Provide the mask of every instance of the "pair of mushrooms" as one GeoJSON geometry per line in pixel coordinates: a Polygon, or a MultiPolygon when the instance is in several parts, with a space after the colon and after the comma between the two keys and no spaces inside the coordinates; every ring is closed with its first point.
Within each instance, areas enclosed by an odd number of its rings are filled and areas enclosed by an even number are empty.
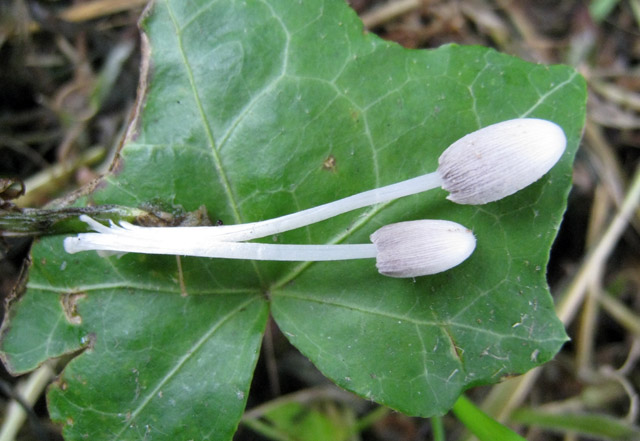
{"type": "Polygon", "coordinates": [[[372,244],[308,245],[265,244],[245,241],[276,234],[316,223],[349,211],[440,187],[450,193],[447,199],[460,204],[480,205],[501,199],[526,187],[539,179],[553,167],[565,150],[566,138],[562,129],[553,122],[540,119],[522,118],[500,122],[475,131],[454,142],[441,154],[437,171],[422,176],[361,193],[299,212],[264,221],[225,226],[205,227],[141,227],[125,222],[107,227],[86,216],[79,217],[96,232],[64,238],[64,248],[69,253],[92,250],[107,254],[128,252],[239,259],[292,261],[323,261],[376,258],[376,266],[381,274],[392,277],[414,277],[438,273],[462,263],[475,250],[476,240],[470,229],[454,222],[443,220],[421,220],[401,222],[383,226],[370,236],[372,244]]]}

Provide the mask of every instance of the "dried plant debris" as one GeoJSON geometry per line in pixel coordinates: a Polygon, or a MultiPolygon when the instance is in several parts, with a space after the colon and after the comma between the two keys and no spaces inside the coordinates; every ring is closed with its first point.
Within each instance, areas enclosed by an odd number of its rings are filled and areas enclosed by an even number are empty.
{"type": "MultiPolygon", "coordinates": [[[[638,420],[640,291],[640,217],[632,184],[637,186],[640,149],[640,7],[637,1],[572,0],[525,2],[502,0],[473,0],[457,2],[442,0],[349,0],[353,8],[362,16],[368,30],[410,48],[434,48],[446,43],[485,45],[535,62],[572,64],[586,77],[590,90],[587,127],[574,172],[574,188],[549,267],[549,280],[572,339],[555,362],[544,366],[537,381],[518,385],[522,405],[512,417],[529,428],[528,441],[563,439],[541,429],[540,421],[547,421],[552,432],[572,432],[549,415],[569,420],[576,411],[589,413],[606,427],[632,429],[638,420]],[[590,251],[606,249],[608,254],[594,260],[590,251]],[[629,215],[626,219],[615,215],[623,207],[629,215]]],[[[34,2],[13,1],[0,3],[0,155],[0,209],[14,216],[23,213],[25,206],[38,210],[54,199],[93,181],[108,168],[126,129],[134,105],[139,72],[139,36],[136,23],[145,1],[34,2]]],[[[285,392],[313,385],[312,367],[290,368],[297,354],[273,326],[270,344],[258,366],[253,389],[270,390],[279,379],[285,392]]],[[[365,436],[374,440],[413,439],[431,430],[424,420],[382,414],[365,436]]],[[[20,273],[27,251],[23,242],[3,241],[0,269],[2,295],[7,298],[26,278],[20,273]]],[[[211,224],[205,213],[177,214],[166,207],[138,207],[152,218],[146,225],[172,225],[186,215],[186,224],[211,224]]],[[[35,440],[45,427],[50,440],[62,438],[47,420],[45,406],[37,406],[38,418],[46,422],[35,430],[24,427],[20,439],[35,440]]],[[[64,294],[61,298],[70,323],[82,322],[76,306],[85,294],[64,294]]],[[[324,400],[331,399],[362,414],[369,405],[346,401],[337,394],[308,389],[324,400]]],[[[496,387],[485,404],[495,414],[509,398],[506,388],[496,387]]],[[[322,165],[322,170],[340,174],[342,164],[331,154],[322,165]]],[[[238,432],[238,439],[254,439],[250,430],[238,432]]],[[[251,401],[274,398],[258,391],[251,401]]],[[[51,227],[51,219],[40,218],[39,226],[51,227]]]]}

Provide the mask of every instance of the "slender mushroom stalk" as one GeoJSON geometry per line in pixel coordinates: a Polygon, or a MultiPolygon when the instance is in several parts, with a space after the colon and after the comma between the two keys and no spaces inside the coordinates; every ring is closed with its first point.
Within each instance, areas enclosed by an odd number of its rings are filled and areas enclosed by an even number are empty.
{"type": "Polygon", "coordinates": [[[160,233],[160,227],[140,227],[122,223],[125,230],[122,234],[134,238],[145,238],[150,241],[163,240],[181,241],[193,237],[202,242],[219,241],[245,241],[273,235],[319,222],[350,211],[440,187],[450,192],[448,199],[460,204],[483,204],[501,199],[526,187],[539,179],[552,168],[564,152],[566,140],[563,130],[553,122],[540,119],[525,118],[505,121],[488,126],[471,133],[455,142],[440,155],[438,170],[425,175],[364,192],[308,209],[268,220],[234,225],[210,227],[176,227],[166,228],[160,233]]]}
{"type": "Polygon", "coordinates": [[[463,262],[475,249],[475,238],[470,230],[454,222],[439,220],[424,220],[394,223],[381,228],[371,235],[372,244],[308,245],[296,245],[214,241],[206,243],[194,237],[182,241],[165,240],[150,241],[143,238],[129,237],[126,233],[131,225],[124,222],[120,226],[114,225],[107,227],[84,215],[79,218],[97,232],[80,234],[76,237],[67,237],[64,241],[65,250],[70,253],[91,250],[110,253],[133,252],[137,253],[179,255],[216,258],[286,261],[329,261],[376,258],[376,265],[380,273],[392,277],[416,277],[445,271],[463,262]]]}

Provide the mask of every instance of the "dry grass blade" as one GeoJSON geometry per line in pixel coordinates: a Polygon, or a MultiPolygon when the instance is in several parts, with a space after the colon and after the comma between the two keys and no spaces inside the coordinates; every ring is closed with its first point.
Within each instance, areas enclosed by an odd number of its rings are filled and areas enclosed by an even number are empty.
{"type": "MultiPolygon", "coordinates": [[[[640,166],[636,172],[632,183],[620,209],[608,226],[604,234],[597,242],[585,258],[578,271],[559,302],[556,308],[558,315],[565,324],[569,325],[579,310],[590,283],[595,275],[599,274],[618,241],[624,232],[633,213],[637,210],[640,203],[640,166]]],[[[524,375],[494,387],[488,398],[484,401],[483,408],[490,414],[496,416],[500,421],[505,421],[510,413],[522,403],[540,375],[542,368],[538,368],[528,372],[524,375]]]]}

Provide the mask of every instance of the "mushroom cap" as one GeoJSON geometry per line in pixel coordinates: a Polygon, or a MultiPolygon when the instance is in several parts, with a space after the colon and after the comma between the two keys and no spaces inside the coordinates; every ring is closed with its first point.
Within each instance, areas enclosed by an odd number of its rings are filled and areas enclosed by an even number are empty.
{"type": "Polygon", "coordinates": [[[510,195],[528,186],[538,180],[553,167],[563,154],[566,146],[566,137],[561,127],[551,121],[531,118],[523,118],[505,121],[482,128],[463,137],[447,148],[440,157],[438,172],[443,182],[442,188],[449,192],[448,199],[459,204],[479,205],[498,200],[510,195]]]}
{"type": "Polygon", "coordinates": [[[376,265],[381,274],[392,277],[405,278],[434,274],[445,271],[459,264],[469,257],[475,248],[476,240],[472,232],[465,227],[454,222],[443,220],[417,220],[396,223],[387,225],[374,232],[370,238],[377,250],[376,265]]]}

